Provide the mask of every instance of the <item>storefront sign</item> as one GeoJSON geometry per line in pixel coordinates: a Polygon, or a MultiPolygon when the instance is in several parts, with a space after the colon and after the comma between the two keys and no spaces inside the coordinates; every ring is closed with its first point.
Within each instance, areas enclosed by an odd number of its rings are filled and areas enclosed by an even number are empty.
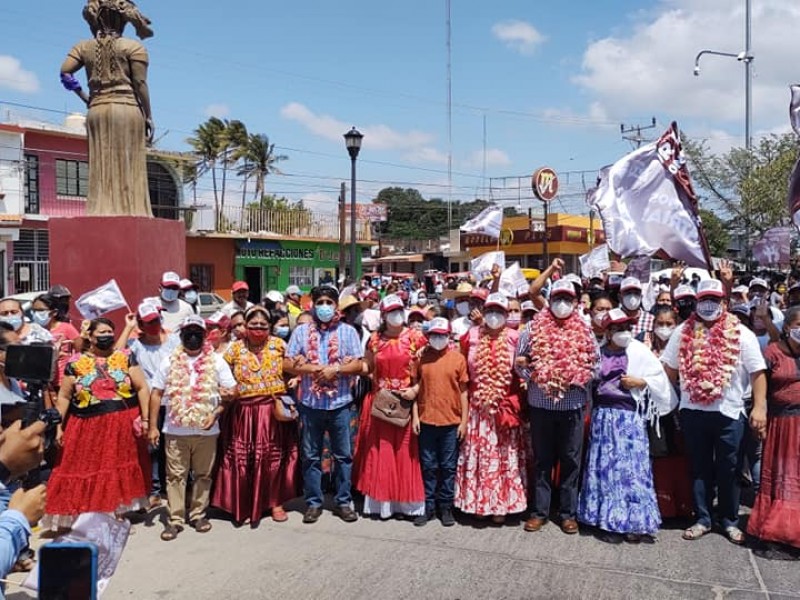
{"type": "MultiPolygon", "coordinates": [[[[549,227],[547,233],[549,242],[568,242],[589,243],[589,230],[583,228],[563,226],[549,227]]],[[[528,229],[523,230],[502,230],[501,235],[501,245],[506,246],[520,244],[543,243],[545,231],[532,231],[528,229]]],[[[461,247],[497,246],[497,241],[489,236],[477,234],[466,234],[461,237],[461,247]]],[[[596,231],[595,242],[602,243],[606,240],[602,231],[596,231]]]]}
{"type": "Polygon", "coordinates": [[[542,167],[534,172],[532,179],[532,189],[536,197],[543,202],[548,203],[556,197],[559,189],[559,182],[557,174],[552,168],[546,167],[542,167]]]}

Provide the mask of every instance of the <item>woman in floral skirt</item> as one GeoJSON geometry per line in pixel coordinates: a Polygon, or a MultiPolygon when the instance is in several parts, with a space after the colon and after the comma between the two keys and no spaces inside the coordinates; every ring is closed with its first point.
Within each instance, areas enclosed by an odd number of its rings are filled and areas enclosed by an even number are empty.
{"type": "Polygon", "coordinates": [[[491,517],[494,524],[503,524],[507,515],[523,512],[527,508],[525,438],[521,425],[521,409],[513,366],[519,331],[506,327],[508,300],[501,294],[496,293],[488,296],[484,306],[484,323],[480,326],[472,327],[461,340],[461,348],[467,359],[470,380],[467,434],[461,445],[457,468],[455,490],[455,506],[463,512],[483,517],[491,517]]]}

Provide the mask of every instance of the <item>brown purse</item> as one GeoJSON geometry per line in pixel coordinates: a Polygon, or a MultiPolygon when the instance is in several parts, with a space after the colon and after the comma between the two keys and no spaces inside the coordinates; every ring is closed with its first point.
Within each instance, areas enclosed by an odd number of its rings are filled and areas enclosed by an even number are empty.
{"type": "Polygon", "coordinates": [[[411,419],[412,402],[403,399],[395,392],[389,390],[381,389],[374,395],[371,410],[371,416],[396,426],[399,427],[406,427],[411,419]]]}

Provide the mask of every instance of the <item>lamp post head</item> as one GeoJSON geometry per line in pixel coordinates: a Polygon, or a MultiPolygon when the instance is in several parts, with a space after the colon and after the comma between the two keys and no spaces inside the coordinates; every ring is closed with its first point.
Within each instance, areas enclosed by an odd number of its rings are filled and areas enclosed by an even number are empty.
{"type": "Polygon", "coordinates": [[[694,76],[699,76],[700,74],[700,68],[699,64],[696,64],[693,71],[694,76]]]}
{"type": "Polygon", "coordinates": [[[363,136],[354,126],[352,129],[343,136],[345,140],[346,146],[351,159],[355,159],[358,155],[360,150],[363,136]]]}

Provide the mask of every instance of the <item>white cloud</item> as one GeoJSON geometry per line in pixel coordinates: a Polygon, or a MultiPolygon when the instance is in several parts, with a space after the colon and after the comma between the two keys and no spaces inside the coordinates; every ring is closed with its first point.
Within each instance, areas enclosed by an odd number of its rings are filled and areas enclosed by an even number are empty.
{"type": "Polygon", "coordinates": [[[230,115],[230,109],[228,105],[223,103],[212,103],[204,108],[204,113],[206,117],[215,117],[223,119],[230,115]]]}
{"type": "MultiPolygon", "coordinates": [[[[363,146],[378,150],[401,150],[418,149],[430,144],[434,140],[434,136],[425,132],[414,130],[403,132],[397,131],[386,125],[358,126],[364,137],[363,146]]],[[[343,143],[343,134],[349,130],[352,125],[328,115],[317,114],[301,103],[293,102],[283,107],[280,112],[281,116],[286,119],[298,122],[313,134],[338,143],[343,143]]]]}
{"type": "Polygon", "coordinates": [[[0,55],[0,88],[10,89],[18,92],[29,93],[33,93],[38,92],[40,86],[37,76],[32,72],[24,69],[21,62],[15,57],[7,55],[0,55]]]}
{"type": "Polygon", "coordinates": [[[546,37],[537,30],[534,26],[527,22],[519,20],[510,20],[497,23],[492,27],[492,34],[508,47],[524,55],[530,55],[534,53],[537,47],[545,41],[546,37]]]}
{"type": "Polygon", "coordinates": [[[588,109],[585,113],[578,112],[568,108],[546,108],[540,112],[543,119],[549,121],[556,121],[563,125],[568,125],[572,124],[580,126],[593,125],[607,127],[612,125],[615,129],[619,126],[617,122],[611,120],[606,109],[602,103],[596,101],[591,103],[588,109]]]}
{"type": "Polygon", "coordinates": [[[448,162],[448,157],[447,153],[432,147],[424,146],[415,149],[407,153],[403,157],[403,159],[413,163],[424,163],[442,165],[446,165],[448,162]]]}
{"type": "MultiPolygon", "coordinates": [[[[501,166],[507,166],[511,164],[511,160],[506,152],[497,148],[487,148],[486,153],[486,164],[487,168],[501,166]]],[[[474,150],[464,162],[463,166],[467,168],[477,169],[482,168],[484,159],[484,154],[483,150],[474,150]]]]}
{"type": "MultiPolygon", "coordinates": [[[[744,49],[744,3],[727,0],[672,0],[660,4],[656,10],[637,14],[629,34],[610,36],[590,43],[583,56],[581,73],[572,79],[612,118],[621,119],[628,115],[662,115],[668,118],[692,118],[711,127],[720,126],[738,133],[742,142],[744,114],[744,65],[731,58],[708,55],[702,57],[700,77],[693,76],[695,55],[702,49],[739,53],[744,49]]],[[[772,0],[754,6],[752,20],[755,60],[753,64],[753,94],[754,128],[773,129],[777,124],[787,121],[788,85],[797,79],[798,74],[794,64],[796,25],[800,18],[800,4],[793,0],[772,0]]]]}

